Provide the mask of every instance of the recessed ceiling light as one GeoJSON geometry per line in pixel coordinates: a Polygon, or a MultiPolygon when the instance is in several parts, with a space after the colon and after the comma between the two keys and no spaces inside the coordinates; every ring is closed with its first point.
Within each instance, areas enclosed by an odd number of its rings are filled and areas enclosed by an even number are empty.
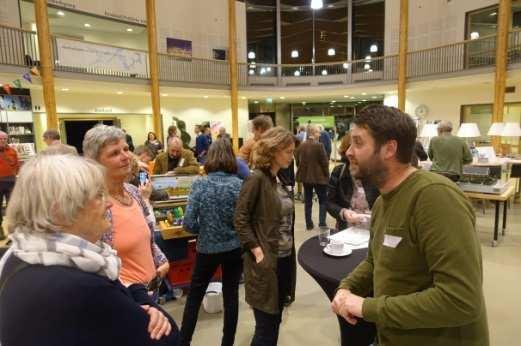
{"type": "Polygon", "coordinates": [[[286,98],[284,96],[280,96],[279,99],[283,100],[286,98]]]}
{"type": "Polygon", "coordinates": [[[270,97],[266,99],[267,103],[272,103],[273,101],[271,97],[270,97]]]}
{"type": "Polygon", "coordinates": [[[57,15],[59,16],[63,16],[61,17],[65,16],[65,13],[62,11],[57,11],[57,15]]]}
{"type": "Polygon", "coordinates": [[[206,95],[203,96],[206,100],[209,96],[206,95]]]}
{"type": "Polygon", "coordinates": [[[255,99],[254,103],[257,104],[260,102],[256,100],[255,99]]]}
{"type": "Polygon", "coordinates": [[[332,100],[331,103],[336,103],[336,100],[332,100]]]}
{"type": "Polygon", "coordinates": [[[304,105],[305,107],[306,103],[305,100],[304,102],[303,100],[302,105],[304,105]]]}
{"type": "Polygon", "coordinates": [[[368,94],[365,92],[362,93],[363,97],[364,96],[368,94]]]}
{"type": "Polygon", "coordinates": [[[489,15],[492,16],[497,16],[497,12],[493,12],[489,15]]]}
{"type": "Polygon", "coordinates": [[[248,59],[255,59],[256,57],[256,53],[254,51],[250,51],[249,53],[248,51],[248,59]]]}
{"type": "Polygon", "coordinates": [[[372,96],[372,99],[377,99],[377,96],[372,96]]]}
{"type": "Polygon", "coordinates": [[[367,100],[365,99],[361,100],[364,102],[367,102],[367,100]]]}
{"type": "Polygon", "coordinates": [[[349,98],[353,100],[354,99],[356,99],[356,97],[352,96],[349,98]]]}
{"type": "Polygon", "coordinates": [[[328,56],[335,56],[336,52],[337,51],[333,48],[329,48],[327,52],[328,56]]]}
{"type": "Polygon", "coordinates": [[[162,92],[161,96],[165,97],[169,95],[167,93],[163,93],[162,92]]]}
{"type": "Polygon", "coordinates": [[[299,53],[298,50],[292,50],[291,53],[291,57],[293,58],[297,58],[299,57],[299,53]]]}
{"type": "Polygon", "coordinates": [[[84,27],[89,28],[91,27],[91,24],[87,23],[86,24],[85,22],[84,27]]]}
{"type": "Polygon", "coordinates": [[[119,95],[122,95],[124,93],[121,91],[117,91],[118,96],[119,95]]]}
{"type": "Polygon", "coordinates": [[[241,97],[242,100],[246,100],[246,97],[242,96],[244,97],[241,97]]]}
{"type": "Polygon", "coordinates": [[[127,28],[126,31],[129,32],[133,32],[133,28],[127,28]]]}
{"type": "Polygon", "coordinates": [[[61,91],[68,91],[71,89],[67,88],[61,88],[61,91]]]}
{"type": "Polygon", "coordinates": [[[325,69],[323,69],[321,73],[324,77],[325,76],[328,75],[328,71],[325,69]]]}
{"type": "Polygon", "coordinates": [[[334,4],[330,4],[326,7],[331,8],[335,7],[334,6],[334,4]]]}
{"type": "Polygon", "coordinates": [[[342,96],[345,98],[346,98],[350,97],[347,95],[342,96]]]}

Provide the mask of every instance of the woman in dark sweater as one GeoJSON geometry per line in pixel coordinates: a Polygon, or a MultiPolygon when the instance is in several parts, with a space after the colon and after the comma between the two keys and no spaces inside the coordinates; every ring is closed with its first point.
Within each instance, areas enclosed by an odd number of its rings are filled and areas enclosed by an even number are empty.
{"type": "Polygon", "coordinates": [[[353,178],[350,173],[349,168],[349,162],[345,154],[350,145],[350,135],[348,132],[342,139],[339,150],[343,163],[335,167],[331,174],[327,190],[327,195],[328,199],[327,208],[328,213],[337,220],[336,229],[342,230],[352,225],[363,223],[379,194],[377,187],[370,183],[353,178]]]}
{"type": "Polygon", "coordinates": [[[111,205],[106,199],[103,174],[97,165],[77,156],[65,155],[40,155],[25,164],[12,195],[7,214],[12,246],[0,261],[0,342],[2,346],[40,346],[69,345],[80,346],[103,345],[176,345],[178,333],[175,323],[146,295],[139,295],[131,286],[125,287],[118,280],[121,261],[110,246],[100,241],[101,235],[111,225],[105,216],[111,205]]]}

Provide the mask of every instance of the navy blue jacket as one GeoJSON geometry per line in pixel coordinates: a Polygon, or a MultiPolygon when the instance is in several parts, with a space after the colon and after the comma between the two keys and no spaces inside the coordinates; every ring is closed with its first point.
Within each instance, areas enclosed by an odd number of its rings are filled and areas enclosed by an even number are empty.
{"type": "Polygon", "coordinates": [[[147,330],[149,317],[129,291],[118,281],[113,281],[98,275],[63,266],[54,266],[28,265],[14,274],[14,268],[22,262],[16,256],[9,256],[2,275],[2,281],[6,280],[0,295],[0,342],[2,346],[55,346],[59,345],[76,346],[114,346],[134,346],[177,345],[178,331],[174,321],[170,319],[172,326],[172,333],[158,341],[151,340],[147,330]]]}
{"type": "Polygon", "coordinates": [[[330,158],[332,150],[332,143],[331,138],[328,132],[326,131],[321,131],[319,139],[319,142],[322,143],[326,152],[328,159],[330,158]]]}

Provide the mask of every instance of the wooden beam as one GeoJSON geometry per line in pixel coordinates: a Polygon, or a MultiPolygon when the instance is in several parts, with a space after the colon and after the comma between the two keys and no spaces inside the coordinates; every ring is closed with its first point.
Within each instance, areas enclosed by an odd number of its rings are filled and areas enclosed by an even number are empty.
{"type": "Polygon", "coordinates": [[[228,0],[228,31],[229,53],[230,85],[231,106],[232,124],[232,131],[233,147],[235,152],[238,152],[239,147],[238,136],[238,77],[237,54],[236,13],[235,0],[228,0]]]}
{"type": "Polygon", "coordinates": [[[49,27],[47,8],[47,0],[35,0],[34,4],[38,43],[40,62],[40,70],[47,121],[47,129],[54,129],[59,131],[58,120],[56,110],[56,102],[54,81],[53,60],[51,46],[51,39],[49,27]]]}
{"type": "Polygon", "coordinates": [[[408,41],[408,28],[409,0],[400,0],[400,19],[399,42],[399,56],[398,79],[398,108],[405,112],[406,94],[407,70],[407,63],[408,41]]]}
{"type": "MultiPolygon", "coordinates": [[[[496,46],[496,59],[494,103],[493,107],[492,122],[502,122],[503,118],[505,94],[506,80],[507,77],[508,41],[510,25],[510,19],[512,14],[511,5],[511,0],[500,0],[499,3],[498,20],[496,46]]],[[[501,148],[501,138],[496,136],[492,137],[492,143],[497,153],[499,153],[501,148]]]]}
{"type": "Polygon", "coordinates": [[[161,114],[158,69],[157,35],[156,16],[156,11],[155,0],[146,0],[147,32],[148,30],[148,52],[150,75],[152,108],[153,112],[153,128],[158,138],[163,138],[163,134],[161,114]]]}

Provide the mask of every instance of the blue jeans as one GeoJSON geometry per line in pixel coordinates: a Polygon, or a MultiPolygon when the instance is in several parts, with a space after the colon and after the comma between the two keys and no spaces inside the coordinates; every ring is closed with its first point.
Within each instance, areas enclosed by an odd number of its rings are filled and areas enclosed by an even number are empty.
{"type": "Polygon", "coordinates": [[[306,226],[308,229],[313,228],[312,212],[313,198],[313,192],[314,190],[317,194],[319,202],[319,226],[326,226],[327,195],[327,185],[317,184],[308,184],[304,183],[305,212],[305,216],[306,226]]]}

